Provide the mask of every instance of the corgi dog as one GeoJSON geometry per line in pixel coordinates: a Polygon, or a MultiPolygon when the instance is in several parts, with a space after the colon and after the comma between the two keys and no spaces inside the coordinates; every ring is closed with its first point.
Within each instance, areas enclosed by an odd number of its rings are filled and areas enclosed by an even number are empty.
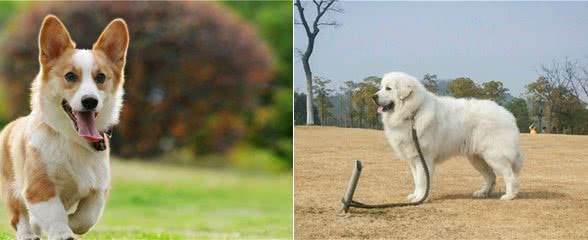
{"type": "Polygon", "coordinates": [[[39,239],[44,232],[51,239],[75,239],[87,232],[96,224],[102,214],[110,185],[109,144],[109,129],[118,123],[122,104],[124,77],[124,69],[129,41],[128,29],[124,20],[116,19],[109,23],[91,49],[77,49],[63,23],[56,16],[48,15],[43,21],[38,40],[40,71],[32,83],[31,106],[31,113],[6,125],[0,134],[0,161],[2,198],[6,204],[12,227],[16,230],[16,239],[39,239]]]}

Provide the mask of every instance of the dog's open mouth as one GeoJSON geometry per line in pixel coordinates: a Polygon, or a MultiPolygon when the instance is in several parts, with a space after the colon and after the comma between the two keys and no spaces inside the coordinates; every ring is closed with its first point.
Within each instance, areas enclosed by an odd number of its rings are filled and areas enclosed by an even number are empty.
{"type": "Polygon", "coordinates": [[[73,110],[66,100],[62,100],[62,106],[64,110],[71,120],[72,120],[74,127],[78,134],[80,136],[91,142],[97,142],[103,139],[102,135],[97,131],[95,124],[95,120],[98,113],[91,111],[73,111],[73,110]]]}
{"type": "Polygon", "coordinates": [[[389,111],[393,111],[394,109],[394,103],[392,102],[384,106],[382,106],[378,105],[377,110],[377,111],[379,114],[383,114],[385,112],[389,111]]]}

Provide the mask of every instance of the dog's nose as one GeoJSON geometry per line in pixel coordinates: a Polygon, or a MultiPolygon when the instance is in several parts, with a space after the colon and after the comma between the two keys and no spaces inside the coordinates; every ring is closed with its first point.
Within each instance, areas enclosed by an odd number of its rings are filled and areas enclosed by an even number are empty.
{"type": "Polygon", "coordinates": [[[83,107],[87,110],[94,110],[98,104],[98,100],[95,96],[91,95],[84,95],[81,100],[83,107]]]}
{"type": "Polygon", "coordinates": [[[378,95],[376,94],[375,93],[372,97],[372,98],[376,104],[378,101],[378,95]]]}

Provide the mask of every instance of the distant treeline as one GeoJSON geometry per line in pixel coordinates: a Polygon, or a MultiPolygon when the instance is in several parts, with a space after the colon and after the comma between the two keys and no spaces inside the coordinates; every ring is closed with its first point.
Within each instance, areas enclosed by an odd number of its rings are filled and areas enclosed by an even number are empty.
{"type": "MultiPolygon", "coordinates": [[[[471,98],[486,99],[494,101],[511,111],[517,120],[517,124],[521,132],[529,132],[531,124],[538,132],[572,134],[588,134],[588,114],[587,103],[582,100],[581,96],[588,97],[588,64],[583,65],[576,61],[566,59],[562,61],[555,61],[550,65],[541,66],[538,79],[527,85],[520,97],[513,97],[500,81],[493,81],[477,84],[470,78],[464,77],[448,80],[439,80],[435,74],[427,74],[420,80],[429,91],[438,95],[447,95],[459,98],[471,98]]],[[[314,97],[315,124],[343,127],[381,129],[382,125],[371,97],[378,89],[381,78],[370,76],[358,82],[352,81],[347,81],[337,89],[332,88],[331,80],[316,76],[313,83],[314,97]]],[[[306,125],[306,94],[301,92],[295,92],[294,120],[296,125],[306,125]]]]}

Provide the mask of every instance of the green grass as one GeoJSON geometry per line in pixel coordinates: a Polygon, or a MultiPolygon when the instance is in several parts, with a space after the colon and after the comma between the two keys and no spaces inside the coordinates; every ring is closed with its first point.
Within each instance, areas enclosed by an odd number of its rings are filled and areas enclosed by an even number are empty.
{"type": "MultiPolygon", "coordinates": [[[[230,170],[215,170],[144,163],[114,161],[112,165],[113,184],[105,212],[98,224],[84,239],[260,239],[292,239],[292,174],[281,174],[246,173],[230,170]]],[[[13,233],[8,223],[8,219],[3,208],[0,215],[3,220],[0,226],[0,239],[13,239],[13,233]]]]}

